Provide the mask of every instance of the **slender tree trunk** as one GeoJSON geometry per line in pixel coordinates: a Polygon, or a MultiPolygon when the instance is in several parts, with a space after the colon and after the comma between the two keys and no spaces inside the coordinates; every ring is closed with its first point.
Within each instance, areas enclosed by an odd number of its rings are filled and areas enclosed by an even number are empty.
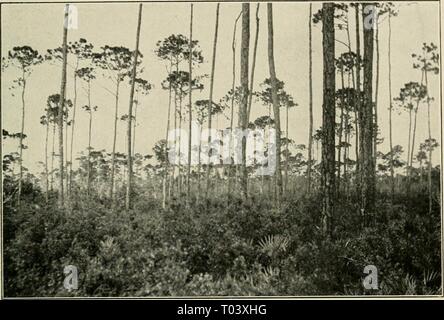
{"type": "Polygon", "coordinates": [[[408,144],[407,161],[406,171],[406,175],[409,176],[410,168],[409,170],[410,164],[410,160],[411,142],[412,122],[412,109],[409,109],[409,129],[408,144]]]}
{"type": "MultiPolygon", "coordinates": [[[[239,118],[240,126],[243,132],[247,127],[248,95],[249,87],[248,83],[249,61],[250,24],[250,3],[242,3],[242,28],[241,51],[241,78],[240,78],[242,90],[239,118]]],[[[240,176],[241,193],[244,200],[247,198],[248,194],[246,158],[246,137],[242,136],[242,160],[240,176]]]]}
{"type": "Polygon", "coordinates": [[[68,150],[68,118],[69,112],[68,107],[66,104],[65,107],[66,114],[64,139],[65,139],[64,144],[64,150],[65,168],[64,166],[65,173],[65,177],[64,181],[65,185],[65,190],[66,198],[69,202],[68,184],[69,180],[69,169],[68,171],[69,166],[68,159],[69,155],[68,150]]]}
{"type": "MultiPolygon", "coordinates": [[[[414,112],[413,128],[412,141],[410,159],[410,165],[413,166],[414,153],[415,145],[416,130],[417,124],[417,116],[419,105],[421,100],[419,96],[418,97],[416,102],[416,106],[414,112]]],[[[422,72],[420,85],[422,86],[423,85],[424,77],[424,72],[422,72]]]]}
{"type": "Polygon", "coordinates": [[[110,195],[111,205],[112,207],[114,204],[114,183],[116,164],[116,147],[117,129],[118,117],[119,99],[120,79],[120,75],[118,75],[117,78],[116,88],[115,103],[114,127],[113,141],[111,165],[110,191],[110,195]]]}
{"type": "MultiPolygon", "coordinates": [[[[364,26],[363,30],[364,34],[364,80],[363,84],[364,98],[363,113],[364,117],[363,121],[364,125],[363,143],[364,143],[363,149],[364,151],[363,164],[364,174],[363,193],[364,225],[368,225],[367,217],[369,213],[374,213],[375,191],[375,171],[373,157],[373,130],[374,126],[373,107],[373,65],[374,43],[374,28],[368,28],[364,26]]],[[[367,15],[365,8],[374,8],[374,4],[366,4],[362,13],[362,18],[364,22],[367,15]]]]}
{"type": "Polygon", "coordinates": [[[136,38],[136,47],[134,53],[134,59],[132,69],[130,96],[128,115],[127,141],[127,171],[128,171],[127,175],[126,198],[125,204],[126,210],[130,210],[132,207],[131,197],[132,189],[133,169],[132,146],[132,112],[134,100],[135,80],[136,80],[137,64],[139,48],[140,30],[141,26],[142,10],[142,3],[140,3],[139,6],[138,20],[136,38]]]}
{"type": "Polygon", "coordinates": [[[379,40],[379,32],[378,15],[376,15],[376,19],[374,23],[376,27],[375,37],[376,53],[376,64],[375,87],[374,110],[374,120],[373,151],[373,167],[376,168],[377,158],[377,142],[379,129],[378,122],[378,106],[379,84],[379,71],[380,63],[379,40]]]}
{"type": "Polygon", "coordinates": [[[50,190],[52,191],[54,190],[53,186],[54,182],[54,166],[55,148],[55,132],[56,126],[55,122],[56,120],[55,118],[53,123],[52,138],[52,144],[51,163],[51,173],[50,190]]]}
{"type": "Polygon", "coordinates": [[[324,63],[323,82],[323,120],[321,178],[321,184],[323,197],[322,202],[322,226],[324,234],[331,237],[332,231],[332,221],[334,214],[334,198],[336,194],[335,189],[335,94],[336,90],[335,85],[335,41],[334,18],[334,3],[323,3],[322,27],[323,39],[323,59],[324,63]]]}
{"type": "Polygon", "coordinates": [[[134,159],[135,155],[135,148],[136,136],[137,118],[137,114],[139,102],[138,101],[138,97],[136,97],[136,101],[134,103],[135,107],[134,118],[133,130],[132,137],[132,156],[134,159]]]}
{"type": "Polygon", "coordinates": [[[268,55],[271,85],[272,98],[273,106],[276,137],[275,146],[276,144],[276,169],[275,173],[276,181],[277,196],[276,200],[279,208],[281,200],[282,194],[282,184],[281,161],[281,146],[280,113],[280,109],[278,97],[277,81],[276,74],[274,58],[274,42],[273,19],[273,8],[271,3],[267,3],[268,23],[268,55]]]}
{"type": "Polygon", "coordinates": [[[24,68],[22,74],[23,84],[21,97],[22,101],[22,106],[21,127],[21,132],[19,142],[19,175],[17,199],[17,205],[20,210],[21,200],[22,187],[23,171],[23,140],[25,121],[25,99],[26,81],[24,68]]]}
{"type": "Polygon", "coordinates": [[[342,138],[343,134],[344,114],[344,108],[345,102],[344,91],[345,87],[344,80],[344,73],[343,68],[342,66],[340,71],[341,79],[341,87],[342,91],[340,97],[341,104],[340,109],[341,110],[340,117],[340,123],[338,135],[338,154],[337,175],[337,189],[338,195],[340,192],[340,186],[341,170],[341,166],[342,138]]]}
{"type": "MultiPolygon", "coordinates": [[[[167,194],[167,185],[169,189],[171,187],[171,183],[168,183],[169,168],[168,151],[169,146],[168,137],[170,128],[171,106],[172,93],[171,82],[169,82],[169,90],[168,107],[167,124],[166,128],[165,147],[164,153],[165,155],[165,169],[163,177],[162,186],[162,208],[164,209],[166,208],[167,194]]],[[[172,67],[172,65],[169,66],[172,67]]]]}
{"type": "MultiPolygon", "coordinates": [[[[433,213],[432,212],[432,145],[431,126],[430,107],[430,103],[429,92],[428,83],[427,70],[424,70],[424,75],[426,91],[427,108],[428,122],[428,135],[429,143],[428,166],[428,184],[429,206],[429,214],[433,213]]],[[[425,66],[424,69],[426,69],[425,66]]]]}
{"type": "MultiPolygon", "coordinates": [[[[219,15],[220,5],[218,2],[216,9],[216,17],[214,37],[213,46],[212,63],[211,67],[210,88],[209,96],[208,117],[208,133],[209,131],[208,140],[208,160],[211,156],[211,147],[212,139],[211,135],[212,125],[212,115],[213,97],[214,79],[216,59],[217,41],[218,37],[219,15]]],[[[208,198],[208,193],[210,189],[210,177],[211,165],[210,160],[207,165],[206,178],[206,192],[205,197],[208,198]]]]}
{"type": "MultiPolygon", "coordinates": [[[[242,10],[237,17],[234,24],[232,42],[232,86],[231,91],[232,93],[230,111],[230,128],[229,151],[229,155],[232,163],[233,155],[233,129],[234,113],[235,91],[236,67],[236,29],[238,21],[242,14],[242,10]]],[[[231,164],[230,166],[227,191],[228,198],[230,201],[233,184],[235,182],[233,168],[235,168],[235,164],[231,164]]]]}
{"type": "Polygon", "coordinates": [[[391,187],[391,196],[392,202],[394,201],[395,183],[394,171],[393,156],[393,147],[392,124],[392,98],[391,75],[391,14],[389,11],[388,16],[388,71],[389,103],[389,134],[390,156],[390,165],[391,187]]]}
{"type": "Polygon", "coordinates": [[[287,105],[286,108],[286,147],[285,165],[284,188],[283,186],[284,194],[287,194],[288,178],[289,158],[289,133],[288,135],[289,125],[288,120],[289,118],[288,113],[289,109],[287,105]]]}
{"type": "Polygon", "coordinates": [[[88,138],[88,157],[87,178],[87,196],[90,197],[91,183],[91,147],[92,127],[92,117],[91,102],[90,97],[91,93],[90,86],[90,81],[88,81],[88,99],[89,119],[89,131],[88,138]]]}
{"type": "Polygon", "coordinates": [[[193,25],[193,5],[191,2],[190,9],[190,34],[189,45],[190,49],[189,54],[189,111],[189,119],[188,136],[188,140],[187,173],[187,200],[189,203],[191,196],[190,188],[191,172],[191,158],[192,136],[192,51],[193,53],[192,47],[193,25]]]}
{"type": "Polygon", "coordinates": [[[48,109],[46,116],[46,122],[47,120],[46,126],[45,145],[45,191],[45,199],[47,205],[49,201],[49,181],[48,162],[48,147],[49,127],[49,118],[50,116],[49,111],[48,109]]]}
{"type": "Polygon", "coordinates": [[[359,4],[356,4],[355,8],[356,36],[356,46],[357,44],[356,52],[357,56],[356,67],[356,104],[355,108],[357,117],[357,124],[356,129],[357,166],[356,172],[357,176],[357,191],[360,198],[361,196],[361,191],[363,172],[362,174],[363,160],[362,158],[363,154],[363,126],[361,106],[361,83],[360,79],[361,71],[361,64],[360,41],[360,27],[359,4]]]}
{"type": "Polygon", "coordinates": [[[65,102],[66,78],[67,56],[67,39],[68,29],[67,25],[69,8],[69,4],[65,4],[65,23],[63,29],[63,42],[62,49],[63,59],[62,68],[61,85],[60,98],[58,120],[59,127],[58,130],[59,154],[59,193],[58,197],[59,203],[59,207],[64,207],[64,156],[63,133],[63,114],[65,102]]]}
{"type": "Polygon", "coordinates": [[[311,192],[311,182],[312,160],[313,136],[313,73],[312,42],[312,3],[310,3],[309,12],[309,124],[308,147],[308,155],[307,178],[307,191],[309,195],[311,192]]]}
{"type": "Polygon", "coordinates": [[[73,153],[74,143],[75,121],[76,114],[77,98],[77,75],[76,73],[78,69],[79,65],[79,58],[77,58],[76,65],[74,72],[74,87],[73,108],[73,114],[71,128],[71,132],[70,153],[70,159],[69,184],[69,188],[68,192],[71,197],[72,188],[73,162],[73,153]]]}
{"type": "Polygon", "coordinates": [[[251,110],[253,93],[254,78],[255,72],[256,60],[257,52],[258,40],[260,23],[259,14],[260,3],[258,3],[256,9],[256,28],[254,45],[253,54],[253,58],[251,72],[250,84],[249,97],[247,115],[247,124],[249,123],[251,110]]]}

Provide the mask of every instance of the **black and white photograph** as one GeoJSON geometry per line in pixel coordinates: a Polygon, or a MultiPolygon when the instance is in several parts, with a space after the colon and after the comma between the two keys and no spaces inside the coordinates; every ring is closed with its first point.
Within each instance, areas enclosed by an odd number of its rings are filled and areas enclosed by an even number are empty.
{"type": "MultiPolygon", "coordinates": [[[[192,298],[326,298],[443,297],[442,261],[442,158],[441,1],[316,1],[228,2],[220,1],[139,1],[13,2],[1,2],[2,256],[2,298],[192,298]]],[[[186,304],[176,314],[208,316],[205,309],[187,309],[186,304]]],[[[238,314],[228,306],[224,312],[238,314]]]]}

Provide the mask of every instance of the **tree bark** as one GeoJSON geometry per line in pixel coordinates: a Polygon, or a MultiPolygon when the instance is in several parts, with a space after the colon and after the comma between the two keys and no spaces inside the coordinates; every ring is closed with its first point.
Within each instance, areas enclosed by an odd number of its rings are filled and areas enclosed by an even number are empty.
{"type": "Polygon", "coordinates": [[[276,135],[275,143],[276,147],[276,168],[275,172],[276,186],[275,184],[276,192],[276,200],[279,208],[281,200],[283,189],[282,183],[281,160],[281,141],[280,118],[280,106],[278,96],[277,80],[275,67],[274,54],[274,41],[273,18],[273,8],[271,3],[267,3],[268,23],[268,56],[270,76],[271,83],[272,101],[273,106],[275,127],[276,135]]]}
{"type": "Polygon", "coordinates": [[[74,87],[73,108],[73,114],[71,128],[71,132],[70,153],[70,159],[69,184],[69,188],[68,193],[70,197],[72,190],[72,181],[73,169],[72,171],[73,163],[73,157],[74,139],[76,110],[77,102],[77,75],[76,73],[78,69],[79,65],[79,59],[77,56],[76,66],[74,70],[74,87]]]}
{"type": "Polygon", "coordinates": [[[189,116],[188,139],[188,144],[187,177],[187,200],[190,201],[191,194],[190,191],[191,167],[191,157],[192,135],[192,51],[193,53],[192,47],[193,25],[193,3],[190,6],[190,28],[189,51],[189,111],[189,116]]]}
{"type": "Polygon", "coordinates": [[[335,41],[334,18],[334,3],[323,3],[322,27],[323,39],[323,110],[322,149],[321,176],[321,185],[323,197],[322,202],[322,227],[324,234],[328,237],[332,235],[332,221],[334,214],[334,198],[336,194],[335,187],[335,90],[335,41]]]}
{"type": "Polygon", "coordinates": [[[233,59],[232,68],[232,86],[231,90],[232,94],[231,100],[230,115],[230,134],[229,147],[230,165],[228,182],[227,191],[228,200],[230,200],[232,191],[233,183],[235,183],[235,179],[233,176],[235,166],[231,163],[233,158],[233,134],[232,136],[233,131],[234,113],[235,91],[236,67],[236,30],[238,21],[242,14],[242,10],[237,17],[234,24],[232,42],[232,61],[233,59]]]}
{"type": "Polygon", "coordinates": [[[49,105],[47,110],[46,117],[46,126],[45,145],[45,190],[46,188],[45,197],[46,204],[48,204],[49,200],[49,181],[48,162],[48,148],[49,128],[49,117],[50,119],[49,105]]]}
{"type": "Polygon", "coordinates": [[[118,115],[119,99],[120,79],[120,75],[117,76],[115,105],[114,126],[113,143],[112,152],[111,167],[110,188],[110,196],[111,206],[115,205],[114,204],[114,182],[115,174],[116,160],[115,153],[116,147],[117,131],[118,115]]]}
{"type": "MultiPolygon", "coordinates": [[[[249,88],[248,84],[249,60],[250,24],[250,3],[242,3],[242,28],[241,51],[241,77],[240,79],[242,91],[242,100],[240,105],[239,120],[240,126],[243,132],[247,127],[248,94],[249,88]]],[[[243,135],[242,140],[242,148],[240,177],[240,181],[242,197],[246,199],[248,195],[246,156],[246,139],[243,135]]]]}
{"type": "Polygon", "coordinates": [[[310,3],[309,14],[309,125],[308,148],[308,155],[307,178],[307,191],[309,195],[311,192],[311,182],[312,160],[313,136],[313,75],[312,77],[313,72],[312,43],[312,3],[310,3]]]}
{"type": "Polygon", "coordinates": [[[260,21],[259,17],[259,13],[260,3],[258,3],[256,9],[256,28],[254,45],[253,52],[253,58],[251,71],[250,86],[249,97],[247,115],[247,124],[249,123],[251,110],[253,93],[254,78],[255,72],[256,61],[257,51],[258,41],[260,21]]]}
{"type": "Polygon", "coordinates": [[[136,80],[137,63],[139,48],[140,30],[141,26],[142,10],[142,3],[140,3],[139,6],[138,20],[136,38],[136,47],[134,53],[134,59],[132,69],[130,96],[128,115],[127,140],[127,169],[127,178],[126,195],[126,199],[125,204],[126,210],[130,210],[132,207],[131,197],[132,187],[133,170],[132,165],[133,160],[132,157],[132,112],[134,100],[135,78],[136,80]]]}
{"type": "Polygon", "coordinates": [[[376,16],[374,24],[376,27],[375,39],[376,51],[376,65],[375,88],[374,111],[374,120],[373,151],[373,167],[376,168],[377,158],[377,141],[379,128],[378,125],[378,105],[379,83],[379,73],[380,63],[379,40],[379,33],[378,14],[376,16]]]}
{"type": "Polygon", "coordinates": [[[433,213],[432,212],[432,142],[431,129],[430,108],[430,103],[429,92],[428,83],[427,70],[425,65],[424,68],[424,74],[426,90],[427,109],[428,121],[428,135],[429,143],[428,166],[428,180],[429,210],[429,214],[433,213]]]}
{"type": "Polygon", "coordinates": [[[92,114],[90,96],[91,92],[90,87],[90,81],[88,81],[88,99],[89,117],[88,146],[88,157],[87,178],[87,196],[90,197],[91,181],[91,147],[92,127],[92,114]]]}
{"type": "Polygon", "coordinates": [[[359,4],[355,4],[356,40],[356,52],[357,56],[356,67],[356,88],[355,86],[356,94],[355,107],[357,119],[356,134],[356,139],[357,143],[356,146],[357,150],[356,154],[357,158],[356,160],[357,192],[360,198],[362,197],[361,190],[362,185],[363,181],[363,142],[363,125],[361,105],[361,83],[360,79],[361,71],[361,64],[360,41],[360,27],[359,4]]]}
{"type": "Polygon", "coordinates": [[[392,108],[393,110],[392,102],[392,98],[391,75],[391,14],[389,11],[388,16],[388,71],[389,103],[389,134],[390,156],[390,165],[391,187],[391,196],[392,202],[394,201],[395,183],[394,173],[393,154],[393,147],[392,124],[392,108]]]}
{"type": "Polygon", "coordinates": [[[65,101],[66,81],[67,55],[67,41],[68,27],[67,25],[69,9],[69,4],[65,4],[65,21],[63,29],[63,38],[62,53],[63,57],[62,68],[61,84],[60,97],[59,107],[58,122],[59,127],[58,130],[59,154],[59,192],[58,196],[59,206],[61,209],[64,205],[64,159],[63,128],[63,114],[65,101]]]}
{"type": "Polygon", "coordinates": [[[22,101],[22,106],[21,127],[21,132],[19,142],[19,175],[17,199],[17,204],[18,208],[20,208],[21,202],[22,184],[23,174],[23,141],[25,117],[25,97],[26,83],[25,72],[24,68],[22,74],[23,84],[21,97],[22,101]]]}
{"type": "MultiPolygon", "coordinates": [[[[364,99],[363,111],[362,113],[364,117],[363,122],[364,133],[363,136],[363,147],[364,153],[363,157],[364,175],[362,193],[363,197],[362,200],[364,212],[364,225],[368,225],[367,217],[369,213],[373,213],[374,209],[375,195],[375,171],[373,157],[373,129],[374,125],[373,108],[373,65],[374,43],[374,27],[369,28],[364,25],[363,31],[364,35],[364,79],[363,83],[364,99]]],[[[373,8],[374,4],[366,4],[363,8],[362,16],[363,20],[367,18],[366,8],[373,8]]]]}
{"type": "MultiPolygon", "coordinates": [[[[217,45],[218,34],[219,18],[220,3],[218,3],[216,9],[216,18],[214,36],[213,46],[212,63],[211,67],[210,88],[209,96],[208,117],[208,160],[211,156],[211,147],[212,139],[211,135],[212,125],[212,115],[213,97],[214,79],[216,59],[217,45]]],[[[208,198],[208,193],[210,189],[210,180],[211,164],[212,163],[208,162],[206,173],[206,189],[205,193],[206,193],[205,197],[208,198]]],[[[200,157],[199,159],[199,167],[200,165],[200,157]]],[[[200,156],[200,151],[199,152],[199,158],[200,156]]],[[[198,149],[200,150],[200,145],[198,149]]]]}

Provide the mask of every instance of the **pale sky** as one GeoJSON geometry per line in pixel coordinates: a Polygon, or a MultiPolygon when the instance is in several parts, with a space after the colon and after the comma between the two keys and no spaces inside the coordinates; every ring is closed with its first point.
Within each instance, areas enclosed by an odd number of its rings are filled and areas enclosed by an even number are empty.
{"type": "MultiPolygon", "coordinates": [[[[152,148],[157,141],[165,138],[168,98],[168,92],[161,89],[160,82],[166,78],[165,65],[154,55],[155,43],[170,35],[181,33],[188,37],[189,27],[189,3],[144,3],[141,30],[140,50],[144,56],[143,63],[145,71],[140,77],[147,79],[155,88],[142,100],[138,112],[138,123],[136,141],[136,152],[153,154],[152,148]]],[[[293,96],[299,106],[290,110],[289,135],[297,144],[308,144],[308,2],[300,3],[274,3],[275,56],[277,77],[285,82],[286,91],[293,96]]],[[[420,80],[420,72],[412,68],[412,53],[419,53],[423,42],[439,44],[439,2],[397,2],[400,14],[392,19],[392,95],[396,97],[404,83],[420,80]]],[[[12,47],[28,45],[44,54],[47,49],[61,46],[64,4],[3,4],[1,15],[1,53],[4,57],[12,47]]],[[[138,5],[134,3],[108,3],[104,4],[75,4],[78,10],[78,30],[69,30],[68,41],[74,41],[84,37],[94,45],[96,50],[105,45],[127,47],[134,50],[138,5]]],[[[28,81],[25,129],[27,150],[24,150],[24,165],[32,171],[41,170],[36,162],[44,160],[44,147],[45,127],[39,124],[40,116],[44,114],[47,96],[60,92],[61,67],[45,63],[36,67],[28,81]]],[[[220,22],[214,92],[214,100],[218,102],[231,88],[231,68],[232,60],[231,45],[234,21],[241,9],[241,3],[222,3],[220,9],[220,22]]],[[[92,85],[92,104],[99,106],[99,111],[95,113],[92,146],[97,150],[106,149],[109,153],[112,148],[114,97],[107,90],[114,91],[114,84],[100,76],[92,85]]],[[[206,62],[193,74],[210,74],[216,3],[195,3],[193,39],[198,39],[206,62]]],[[[381,136],[386,139],[377,149],[388,152],[388,93],[387,24],[385,20],[380,27],[380,56],[379,121],[381,136]]],[[[11,68],[2,73],[2,127],[11,132],[20,132],[21,106],[20,93],[16,91],[14,98],[8,89],[18,74],[17,70],[11,68]]],[[[322,85],[322,34],[320,24],[313,28],[314,129],[321,126],[322,85]]],[[[267,55],[267,33],[266,4],[262,3],[260,10],[260,29],[254,88],[259,91],[259,85],[269,74],[267,55]]],[[[86,103],[86,92],[81,88],[78,92],[76,127],[75,153],[86,150],[88,115],[80,107],[86,103]]],[[[430,95],[436,98],[432,105],[432,136],[440,142],[439,76],[429,75],[430,95]]],[[[394,112],[394,145],[401,144],[407,153],[408,125],[408,115],[404,112],[400,115],[394,112]]],[[[425,104],[419,112],[416,142],[416,149],[427,137],[427,112],[425,104]]],[[[119,121],[117,151],[126,153],[126,123],[119,121]]],[[[120,115],[127,113],[129,98],[129,86],[126,82],[121,91],[120,115]]],[[[267,113],[267,108],[256,102],[252,108],[251,120],[267,113]]],[[[253,51],[256,3],[251,4],[251,56],[253,51]]],[[[68,67],[67,98],[73,99],[73,69],[68,67]]],[[[18,142],[3,142],[5,153],[17,150],[18,142]]],[[[208,99],[208,79],[203,93],[193,93],[193,99],[208,99]]],[[[342,44],[336,43],[337,56],[347,50],[342,44]]],[[[223,129],[229,123],[219,116],[218,126],[223,129]]],[[[337,31],[337,38],[345,42],[345,31],[337,31]]],[[[351,29],[354,30],[354,11],[350,15],[351,29]]],[[[313,3],[313,13],[321,7],[321,3],[313,3]]],[[[435,152],[433,161],[436,165],[439,160],[439,152],[435,152]]],[[[283,111],[280,123],[285,127],[283,111]]],[[[239,86],[239,64],[236,79],[239,86]]],[[[236,39],[240,40],[239,26],[236,39]]],[[[241,59],[237,50],[237,63],[241,59]]],[[[351,48],[355,50],[354,40],[351,48]]]]}

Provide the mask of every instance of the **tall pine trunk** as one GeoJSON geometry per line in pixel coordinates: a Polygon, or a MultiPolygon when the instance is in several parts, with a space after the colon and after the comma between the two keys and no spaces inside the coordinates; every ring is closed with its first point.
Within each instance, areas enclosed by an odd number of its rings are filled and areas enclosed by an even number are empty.
{"type": "Polygon", "coordinates": [[[279,208],[281,200],[283,189],[282,183],[281,160],[281,141],[280,118],[280,106],[278,96],[277,80],[276,75],[274,56],[274,41],[273,18],[273,7],[271,3],[267,3],[268,25],[268,56],[270,76],[271,84],[272,102],[273,106],[275,127],[276,135],[275,143],[276,151],[276,168],[275,172],[276,186],[275,184],[276,192],[276,201],[279,208]]]}
{"type": "Polygon", "coordinates": [[[87,182],[87,196],[90,197],[91,183],[91,147],[92,127],[92,113],[90,97],[91,93],[90,83],[90,79],[88,82],[88,100],[89,120],[88,143],[88,153],[87,182]]]}
{"type": "Polygon", "coordinates": [[[233,132],[234,112],[235,92],[236,70],[236,30],[238,21],[242,14],[242,10],[237,17],[234,24],[232,42],[232,83],[231,94],[232,92],[230,111],[230,132],[229,147],[230,165],[227,190],[228,200],[230,200],[231,196],[232,189],[235,182],[235,171],[235,166],[232,162],[233,156],[233,132]]]}
{"type": "MultiPolygon", "coordinates": [[[[368,225],[368,214],[374,212],[375,192],[375,170],[373,158],[373,131],[374,126],[373,107],[373,66],[374,44],[374,27],[366,27],[363,23],[364,45],[364,70],[363,89],[364,93],[363,116],[363,149],[364,153],[362,159],[364,174],[362,193],[363,197],[362,200],[364,212],[364,225],[368,225]]],[[[364,22],[367,16],[366,9],[369,8],[374,8],[374,4],[369,4],[363,6],[362,16],[363,22],[364,22]]]]}
{"type": "Polygon", "coordinates": [[[48,107],[46,115],[46,126],[45,145],[45,193],[45,200],[47,205],[49,201],[49,181],[48,162],[48,148],[49,128],[49,119],[50,115],[49,111],[49,107],[48,107]]]}
{"type": "Polygon", "coordinates": [[[188,141],[187,172],[187,181],[186,179],[187,187],[187,200],[190,201],[191,194],[190,191],[191,169],[191,158],[192,136],[192,51],[193,53],[192,47],[193,25],[193,3],[190,6],[190,30],[189,49],[190,47],[189,54],[189,108],[188,113],[189,111],[189,118],[188,137],[188,141]]]}
{"type": "Polygon", "coordinates": [[[26,85],[25,70],[23,69],[22,75],[23,83],[21,96],[22,102],[21,128],[21,132],[19,142],[19,175],[17,199],[17,204],[18,208],[20,208],[21,200],[22,186],[23,172],[23,140],[24,134],[25,112],[25,95],[26,85]]]}
{"type": "Polygon", "coordinates": [[[252,103],[253,91],[254,79],[256,62],[257,50],[258,43],[259,29],[260,24],[259,13],[260,3],[258,3],[256,9],[256,25],[255,36],[253,52],[253,58],[251,71],[250,86],[249,97],[247,115],[247,124],[249,123],[251,110],[252,103]]]}
{"type": "Polygon", "coordinates": [[[309,125],[308,148],[308,155],[307,178],[307,191],[309,195],[311,192],[311,176],[312,166],[313,130],[313,72],[312,44],[312,3],[310,3],[309,12],[309,125]]]}
{"type": "Polygon", "coordinates": [[[394,198],[395,186],[394,170],[393,155],[393,146],[392,123],[392,110],[393,108],[392,103],[391,70],[391,14],[389,11],[388,16],[388,71],[389,105],[389,135],[390,157],[390,168],[391,186],[390,191],[391,189],[391,198],[393,203],[394,198]]]}
{"type": "Polygon", "coordinates": [[[114,186],[116,163],[116,150],[117,128],[118,118],[119,100],[120,78],[120,73],[117,77],[116,89],[115,102],[114,126],[113,141],[112,153],[111,160],[111,167],[110,188],[110,196],[111,206],[115,205],[114,204],[114,186]]]}
{"type": "Polygon", "coordinates": [[[127,139],[127,180],[126,193],[125,204],[126,210],[130,210],[132,207],[131,197],[132,189],[133,167],[132,148],[132,112],[134,100],[134,95],[137,65],[139,46],[140,33],[142,13],[142,3],[140,3],[139,8],[137,28],[136,39],[136,47],[134,53],[134,58],[131,79],[130,99],[129,103],[128,116],[127,139]]]}
{"type": "Polygon", "coordinates": [[[424,67],[424,73],[426,92],[427,109],[428,129],[429,148],[428,157],[428,184],[429,214],[433,213],[432,212],[432,143],[431,128],[430,107],[430,101],[428,84],[427,69],[425,65],[424,67]]]}
{"type": "MultiPolygon", "coordinates": [[[[167,124],[166,128],[165,147],[164,151],[165,157],[165,165],[163,178],[162,183],[162,208],[165,209],[166,207],[167,195],[170,191],[168,190],[167,192],[167,188],[171,188],[171,183],[168,182],[169,172],[169,168],[168,151],[169,145],[168,138],[170,127],[171,110],[172,90],[171,85],[171,81],[169,81],[169,90],[168,105],[167,124]]],[[[172,64],[170,64],[170,71],[172,68],[172,64]]]]}
{"type": "Polygon", "coordinates": [[[65,102],[66,80],[67,56],[67,46],[68,22],[69,4],[65,4],[65,17],[63,29],[62,62],[62,67],[61,84],[60,97],[58,119],[58,131],[59,153],[59,193],[58,195],[59,207],[64,207],[64,154],[63,131],[63,114],[65,102]]]}
{"type": "Polygon", "coordinates": [[[379,40],[379,32],[378,15],[376,15],[376,19],[374,23],[376,27],[375,39],[376,53],[376,64],[375,87],[374,110],[374,124],[373,129],[374,127],[373,142],[373,167],[376,168],[377,158],[377,142],[379,130],[378,121],[378,106],[379,84],[379,73],[380,63],[379,40]]]}
{"type": "Polygon", "coordinates": [[[334,198],[336,194],[335,187],[335,93],[336,89],[335,84],[335,41],[334,18],[334,3],[323,3],[322,25],[323,41],[323,86],[322,141],[321,183],[323,197],[322,202],[322,228],[325,235],[331,236],[332,230],[332,221],[334,214],[334,198]]]}
{"type": "Polygon", "coordinates": [[[69,188],[68,193],[70,196],[72,191],[73,169],[73,152],[74,144],[75,122],[76,115],[77,97],[77,72],[79,65],[79,59],[77,56],[76,66],[74,72],[74,87],[73,108],[73,114],[71,126],[71,131],[70,152],[70,156],[69,177],[69,188]]]}
{"type": "MultiPolygon", "coordinates": [[[[218,33],[220,4],[218,2],[216,9],[216,18],[214,36],[213,46],[212,63],[211,67],[210,88],[209,96],[208,117],[208,134],[209,132],[208,139],[208,160],[211,156],[211,145],[212,139],[211,135],[212,125],[212,115],[213,97],[214,79],[216,59],[217,45],[218,33]]],[[[206,198],[208,198],[208,193],[210,189],[210,178],[211,166],[210,161],[207,166],[206,177],[206,198]]],[[[200,146],[199,144],[199,158],[200,156],[200,146]]],[[[199,167],[200,165],[200,157],[199,159],[199,167]]],[[[200,170],[199,173],[200,176],[200,170]]]]}
{"type": "MultiPolygon", "coordinates": [[[[241,66],[240,79],[242,91],[239,118],[239,124],[243,133],[247,126],[248,95],[249,87],[248,83],[249,81],[248,77],[249,69],[249,53],[250,31],[250,3],[242,3],[242,27],[241,50],[241,66]]],[[[240,179],[241,191],[243,199],[246,199],[248,195],[248,186],[246,160],[246,137],[242,136],[241,147],[242,147],[241,156],[242,161],[241,162],[240,179]]]]}

